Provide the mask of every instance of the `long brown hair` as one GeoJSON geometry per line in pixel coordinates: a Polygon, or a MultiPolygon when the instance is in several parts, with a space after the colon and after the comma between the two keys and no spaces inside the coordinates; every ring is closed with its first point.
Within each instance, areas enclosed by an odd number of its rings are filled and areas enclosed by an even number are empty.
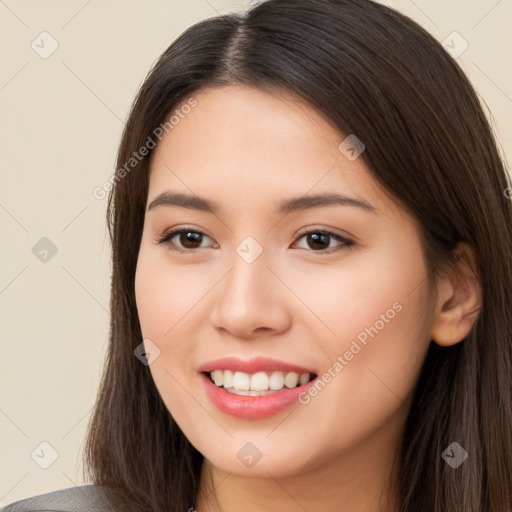
{"type": "Polygon", "coordinates": [[[196,503],[203,457],[186,438],[165,407],[147,368],[133,354],[142,339],[134,293],[134,279],[147,198],[150,155],[125,166],[174,110],[201,88],[237,83],[272,91],[291,91],[330,121],[343,134],[356,134],[366,145],[362,157],[378,183],[417,219],[431,283],[454,262],[452,251],[460,240],[468,243],[475,251],[482,291],[482,308],[469,336],[457,344],[444,348],[431,343],[416,387],[399,454],[400,512],[503,512],[512,510],[512,320],[512,202],[507,198],[510,182],[492,132],[475,91],[461,69],[436,40],[412,20],[371,0],[270,0],[256,5],[246,13],[219,16],[194,24],[172,43],[150,70],[132,106],[118,152],[115,177],[108,201],[107,221],[113,250],[110,343],[96,405],[90,424],[83,458],[91,480],[122,504],[121,510],[185,511],[196,503]],[[470,456],[455,470],[440,455],[453,442],[459,443],[470,456]]]}

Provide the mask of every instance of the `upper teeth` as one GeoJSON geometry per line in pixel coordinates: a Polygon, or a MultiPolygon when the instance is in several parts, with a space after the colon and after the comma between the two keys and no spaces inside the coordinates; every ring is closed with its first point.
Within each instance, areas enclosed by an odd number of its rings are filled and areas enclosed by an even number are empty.
{"type": "Polygon", "coordinates": [[[234,372],[230,370],[215,370],[210,372],[211,378],[217,386],[221,386],[230,391],[239,394],[243,394],[256,396],[262,394],[266,394],[265,391],[270,392],[280,390],[285,386],[288,388],[295,388],[297,384],[302,385],[310,381],[310,373],[302,373],[290,372],[286,373],[281,371],[267,372],[262,371],[252,374],[238,371],[234,372]]]}

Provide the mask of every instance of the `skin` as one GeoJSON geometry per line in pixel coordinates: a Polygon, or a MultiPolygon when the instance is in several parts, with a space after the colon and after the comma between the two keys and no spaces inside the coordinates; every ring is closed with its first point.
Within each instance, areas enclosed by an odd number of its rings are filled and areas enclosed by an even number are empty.
{"type": "Polygon", "coordinates": [[[221,511],[249,511],[363,511],[392,510],[395,504],[396,474],[391,468],[410,405],[411,398],[430,340],[446,346],[461,341],[472,329],[480,303],[480,288],[467,269],[475,257],[469,247],[461,243],[457,270],[439,282],[439,294],[431,295],[416,221],[380,188],[361,157],[351,162],[337,147],[346,137],[309,107],[289,94],[274,95],[242,85],[201,90],[193,95],[198,103],[161,141],[152,156],[147,206],[163,191],[190,193],[218,202],[222,210],[215,214],[177,206],[162,205],[146,212],[135,282],[137,305],[143,336],[158,346],[160,354],[149,367],[163,401],[189,440],[205,457],[199,498],[193,506],[200,512],[215,511],[209,490],[213,484],[221,511]],[[203,363],[227,355],[249,358],[261,355],[317,369],[321,375],[345,352],[360,333],[377,322],[397,302],[401,309],[307,405],[297,404],[267,419],[249,420],[234,418],[219,411],[205,394],[196,370],[203,363]],[[281,199],[334,191],[367,201],[378,211],[374,213],[352,206],[323,206],[282,215],[275,211],[281,199]],[[154,240],[170,229],[184,226],[205,234],[195,245],[179,234],[164,245],[154,240]],[[251,235],[264,250],[256,260],[249,264],[236,253],[238,244],[251,235]],[[355,242],[350,248],[331,238],[318,245],[298,232],[327,230],[355,242]],[[253,443],[263,455],[253,467],[245,467],[236,454],[247,442],[253,443]],[[379,502],[389,483],[391,491],[389,502],[379,502]]]}

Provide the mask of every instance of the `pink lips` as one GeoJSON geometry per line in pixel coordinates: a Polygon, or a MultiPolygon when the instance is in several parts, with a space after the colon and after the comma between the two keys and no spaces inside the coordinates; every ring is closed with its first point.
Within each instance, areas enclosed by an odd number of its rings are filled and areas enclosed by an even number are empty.
{"type": "Polygon", "coordinates": [[[277,371],[303,373],[317,373],[317,371],[281,361],[260,356],[249,360],[245,360],[233,357],[224,357],[204,364],[198,368],[198,372],[209,372],[218,369],[222,370],[241,371],[247,373],[255,373],[259,371],[277,371]]]}
{"type": "Polygon", "coordinates": [[[314,370],[272,359],[260,357],[249,360],[244,360],[232,357],[226,357],[209,362],[201,366],[198,370],[200,378],[205,388],[205,392],[215,406],[224,413],[237,418],[255,420],[269,417],[296,403],[301,393],[306,393],[308,388],[314,384],[314,380],[292,389],[284,389],[262,396],[247,396],[233,394],[214,384],[206,373],[217,369],[222,370],[241,371],[252,374],[261,371],[276,371],[319,374],[314,370]]]}

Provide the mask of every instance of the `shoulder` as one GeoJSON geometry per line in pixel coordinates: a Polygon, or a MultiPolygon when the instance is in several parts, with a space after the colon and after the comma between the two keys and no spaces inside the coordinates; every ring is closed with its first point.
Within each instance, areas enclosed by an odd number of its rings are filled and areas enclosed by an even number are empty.
{"type": "Polygon", "coordinates": [[[0,512],[41,512],[45,511],[60,512],[114,512],[102,491],[101,488],[95,485],[89,484],[62,489],[31,497],[17,501],[6,506],[0,510],[0,512]]]}

